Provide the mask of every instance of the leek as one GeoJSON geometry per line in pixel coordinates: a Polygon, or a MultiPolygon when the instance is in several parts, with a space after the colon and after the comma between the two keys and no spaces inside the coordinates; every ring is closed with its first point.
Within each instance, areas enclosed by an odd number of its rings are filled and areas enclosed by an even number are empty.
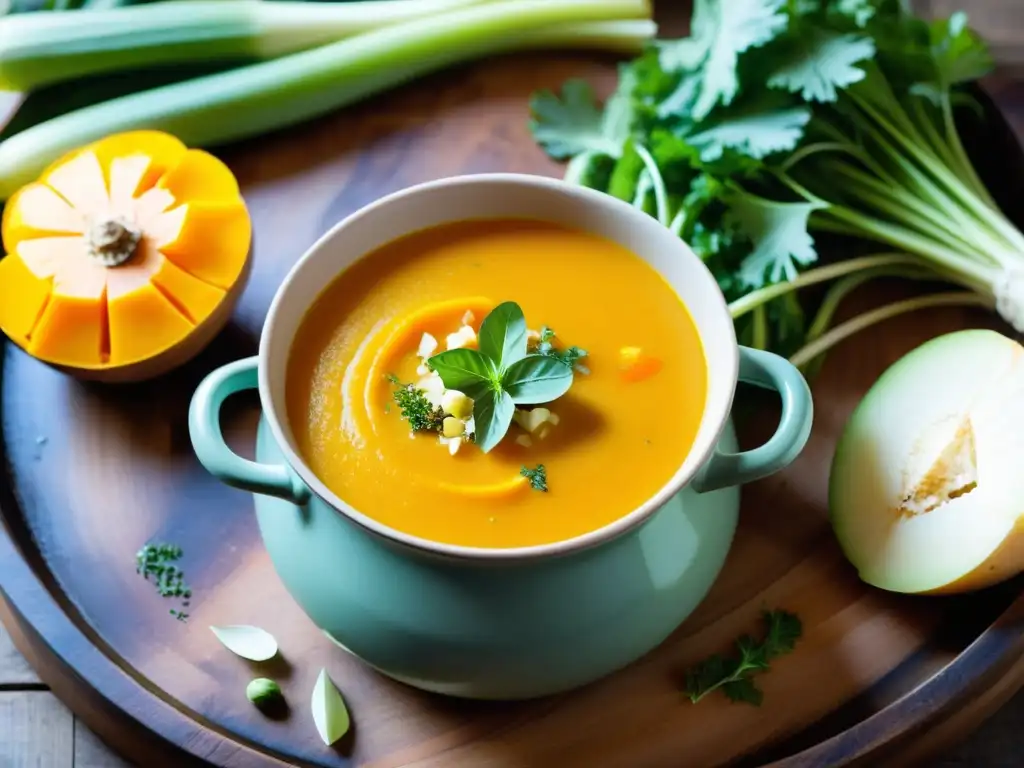
{"type": "Polygon", "coordinates": [[[325,46],[219,73],[124,96],[76,110],[36,125],[0,143],[0,200],[6,199],[64,153],[112,133],[143,128],[169,132],[191,146],[213,146],[279,129],[329,112],[437,70],[489,54],[546,47],[586,47],[608,44],[621,53],[629,46],[638,52],[656,32],[647,0],[502,0],[378,29],[325,46]]]}
{"type": "Polygon", "coordinates": [[[25,91],[56,82],[107,72],[181,63],[274,58],[386,26],[495,0],[367,0],[357,3],[292,2],[287,0],[170,0],[165,2],[76,13],[31,13],[0,18],[0,89],[25,91]]]}

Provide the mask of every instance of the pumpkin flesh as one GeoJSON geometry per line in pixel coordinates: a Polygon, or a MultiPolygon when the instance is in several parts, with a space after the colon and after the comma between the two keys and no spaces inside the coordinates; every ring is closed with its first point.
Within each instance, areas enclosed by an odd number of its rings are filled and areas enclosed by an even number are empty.
{"type": "Polygon", "coordinates": [[[7,256],[0,261],[0,330],[35,357],[60,367],[93,370],[119,368],[151,359],[181,344],[216,311],[244,272],[251,240],[251,222],[236,181],[225,165],[204,151],[186,149],[177,139],[151,130],[112,136],[68,154],[11,198],[3,214],[2,237],[7,256]],[[121,263],[113,264],[96,258],[97,228],[112,223],[114,228],[106,233],[129,233],[121,263]]]}

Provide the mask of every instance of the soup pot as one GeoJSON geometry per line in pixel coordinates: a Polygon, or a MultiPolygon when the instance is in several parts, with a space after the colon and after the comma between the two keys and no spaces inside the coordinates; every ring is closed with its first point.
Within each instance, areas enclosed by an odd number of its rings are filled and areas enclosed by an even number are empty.
{"type": "Polygon", "coordinates": [[[789,362],[772,354],[738,346],[730,313],[713,276],[688,246],[650,216],[613,197],[560,181],[527,175],[489,174],[450,178],[415,186],[377,201],[336,224],[295,265],[274,297],[262,334],[258,357],[233,362],[211,373],[196,390],[190,407],[190,433],[200,463],[225,483],[256,494],[256,515],[265,546],[286,589],[328,638],[386,676],[429,691],[469,698],[527,698],[560,692],[591,682],[633,662],[665,640],[704,598],[721,569],[734,536],[739,510],[739,485],[779,471],[794,460],[809,438],[813,404],[806,381],[789,362]],[[286,418],[285,381],[290,346],[306,311],[328,284],[360,257],[405,234],[455,220],[518,217],[554,221],[612,239],[638,255],[658,270],[689,308],[703,343],[708,379],[706,407],[691,451],[665,486],[638,508],[602,529],[556,544],[512,549],[475,549],[427,541],[384,526],[328,489],[303,461],[286,418]],[[730,415],[738,379],[778,391],[782,405],[779,428],[764,446],[738,453],[730,415]],[[262,409],[254,462],[239,457],[226,446],[218,421],[222,402],[233,393],[258,387],[262,409]]]}

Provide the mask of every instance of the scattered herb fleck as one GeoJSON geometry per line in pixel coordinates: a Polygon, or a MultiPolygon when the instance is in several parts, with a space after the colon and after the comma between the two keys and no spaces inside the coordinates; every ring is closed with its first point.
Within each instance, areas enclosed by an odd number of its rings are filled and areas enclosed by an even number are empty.
{"type": "Polygon", "coordinates": [[[444,417],[444,412],[440,407],[434,408],[427,399],[422,391],[411,384],[404,384],[393,374],[388,374],[388,380],[397,387],[393,393],[394,399],[400,410],[401,417],[407,421],[413,431],[430,431],[441,432],[444,417]]]}
{"type": "Polygon", "coordinates": [[[576,346],[572,346],[564,350],[560,350],[554,343],[556,332],[548,326],[543,326],[540,331],[539,341],[535,342],[534,353],[544,355],[558,360],[570,368],[574,368],[581,359],[585,358],[588,354],[586,350],[576,346]]]}
{"type": "Polygon", "coordinates": [[[763,693],[751,679],[754,674],[768,670],[772,659],[792,652],[802,633],[802,625],[798,616],[783,610],[763,611],[762,618],[766,630],[763,640],[759,643],[749,635],[744,635],[735,642],[739,657],[728,658],[715,654],[686,672],[685,688],[687,696],[695,703],[719,688],[732,701],[760,706],[763,700],[763,693]]]}
{"type": "MultiPolygon", "coordinates": [[[[188,606],[192,595],[191,589],[186,582],[183,571],[175,563],[182,558],[183,552],[180,547],[164,543],[148,544],[138,551],[136,558],[137,562],[137,573],[141,574],[148,581],[152,580],[160,597],[181,599],[183,608],[188,606]]],[[[189,614],[172,608],[168,613],[181,621],[187,621],[189,614]]]]}
{"type": "Polygon", "coordinates": [[[537,491],[548,492],[546,469],[543,464],[538,464],[533,470],[525,466],[522,467],[520,474],[528,479],[532,488],[537,491]]]}

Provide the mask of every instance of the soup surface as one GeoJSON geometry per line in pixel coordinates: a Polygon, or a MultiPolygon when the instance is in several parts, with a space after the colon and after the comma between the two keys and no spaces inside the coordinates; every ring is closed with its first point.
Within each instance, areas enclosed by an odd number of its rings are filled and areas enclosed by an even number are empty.
{"type": "Polygon", "coordinates": [[[444,225],[403,237],[360,259],[323,291],[302,322],[289,359],[286,389],[289,422],[303,458],[326,486],[357,510],[396,530],[437,542],[473,547],[504,548],[552,543],[594,531],[633,511],[668,482],[685,458],[696,436],[705,403],[708,374],[700,340],[688,310],[665,280],[643,260],[614,242],[574,229],[532,220],[473,220],[444,225]],[[503,301],[521,306],[534,353],[543,327],[555,355],[577,346],[587,352],[575,365],[569,392],[542,407],[517,405],[516,419],[502,440],[489,452],[462,438],[450,441],[437,431],[413,431],[401,408],[410,390],[396,384],[421,384],[433,375],[419,355],[436,339],[435,355],[452,345],[474,348],[482,319],[503,301]]]}

